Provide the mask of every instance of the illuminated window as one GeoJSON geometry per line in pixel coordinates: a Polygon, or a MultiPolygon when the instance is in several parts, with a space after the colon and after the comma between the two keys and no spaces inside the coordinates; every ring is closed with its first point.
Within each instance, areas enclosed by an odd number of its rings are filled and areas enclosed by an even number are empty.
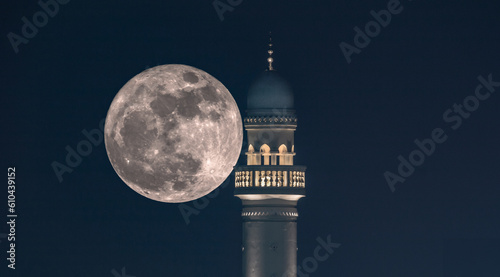
{"type": "Polygon", "coordinates": [[[261,163],[264,165],[269,165],[270,159],[270,147],[266,144],[265,144],[261,146],[260,151],[262,158],[263,162],[261,163]]]}
{"type": "Polygon", "coordinates": [[[287,148],[283,143],[279,148],[279,152],[280,154],[284,154],[287,153],[287,148]]]}

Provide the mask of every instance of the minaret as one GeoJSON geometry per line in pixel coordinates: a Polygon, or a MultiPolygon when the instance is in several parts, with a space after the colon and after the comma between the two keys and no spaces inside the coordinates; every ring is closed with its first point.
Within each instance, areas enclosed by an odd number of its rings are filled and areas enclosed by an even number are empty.
{"type": "Polygon", "coordinates": [[[294,135],[297,125],[297,119],[295,113],[293,95],[287,83],[277,75],[273,67],[273,57],[272,42],[270,38],[268,54],[268,68],[249,90],[247,106],[247,116],[244,120],[244,126],[247,133],[248,147],[246,154],[247,160],[247,166],[236,166],[235,171],[235,196],[242,200],[243,235],[242,240],[243,277],[296,277],[297,253],[297,222],[298,214],[296,206],[299,199],[305,196],[305,166],[294,165],[294,135]]]}

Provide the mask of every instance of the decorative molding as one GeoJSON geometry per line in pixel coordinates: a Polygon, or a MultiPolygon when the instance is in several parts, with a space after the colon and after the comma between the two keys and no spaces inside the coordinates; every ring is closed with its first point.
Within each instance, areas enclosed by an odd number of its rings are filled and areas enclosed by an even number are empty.
{"type": "Polygon", "coordinates": [[[271,116],[249,116],[244,119],[244,123],[258,123],[263,124],[261,123],[268,124],[297,124],[297,120],[296,116],[292,115],[275,115],[271,116]]]}
{"type": "Polygon", "coordinates": [[[298,212],[292,212],[274,211],[270,212],[268,211],[250,212],[246,211],[248,212],[242,212],[242,216],[246,217],[250,216],[259,217],[271,216],[273,215],[291,217],[298,217],[298,212]]]}

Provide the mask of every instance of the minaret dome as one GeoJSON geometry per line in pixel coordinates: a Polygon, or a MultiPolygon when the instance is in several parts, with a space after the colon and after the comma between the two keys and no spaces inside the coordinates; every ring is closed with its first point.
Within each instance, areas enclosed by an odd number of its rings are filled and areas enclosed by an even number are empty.
{"type": "Polygon", "coordinates": [[[247,100],[247,110],[273,109],[294,109],[294,97],[291,89],[288,83],[282,78],[279,75],[275,70],[267,70],[261,74],[261,75],[250,87],[247,100]]]}

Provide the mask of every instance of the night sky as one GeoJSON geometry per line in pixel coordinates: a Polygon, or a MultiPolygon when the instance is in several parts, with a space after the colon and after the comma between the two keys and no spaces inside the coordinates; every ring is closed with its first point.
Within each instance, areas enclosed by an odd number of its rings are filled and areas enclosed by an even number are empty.
{"type": "Polygon", "coordinates": [[[500,4],[495,1],[470,0],[464,1],[377,0],[373,1],[215,1],[220,5],[234,5],[220,15],[211,1],[62,1],[45,23],[39,12],[37,32],[23,35],[24,16],[32,24],[34,15],[43,9],[36,1],[4,1],[0,4],[1,22],[1,169],[4,173],[1,188],[0,260],[1,276],[175,276],[241,276],[241,201],[233,195],[233,175],[204,208],[201,202],[185,204],[198,212],[185,220],[178,205],[147,200],[126,186],[113,170],[102,142],[94,145],[91,153],[58,180],[51,163],[66,164],[67,146],[73,149],[86,138],[82,131],[97,130],[118,90],[131,78],[147,68],[163,64],[185,64],[204,70],[219,80],[230,90],[244,117],[248,87],[266,68],[268,33],[273,32],[275,70],[289,82],[294,91],[298,122],[295,138],[296,164],[307,166],[306,179],[307,197],[299,201],[298,240],[298,265],[313,254],[318,238],[342,244],[308,276],[379,277],[500,277],[500,113],[500,4]],[[7,169],[16,166],[15,270],[8,269],[7,169]],[[428,142],[434,136],[434,149],[421,160],[415,140],[428,142]],[[373,16],[392,9],[391,20],[377,31],[373,16]],[[412,169],[402,166],[404,177],[397,171],[402,159],[420,164],[412,169]],[[366,24],[372,37],[357,34],[356,27],[364,33],[366,24]],[[351,51],[345,56],[340,45],[351,51]]]}

